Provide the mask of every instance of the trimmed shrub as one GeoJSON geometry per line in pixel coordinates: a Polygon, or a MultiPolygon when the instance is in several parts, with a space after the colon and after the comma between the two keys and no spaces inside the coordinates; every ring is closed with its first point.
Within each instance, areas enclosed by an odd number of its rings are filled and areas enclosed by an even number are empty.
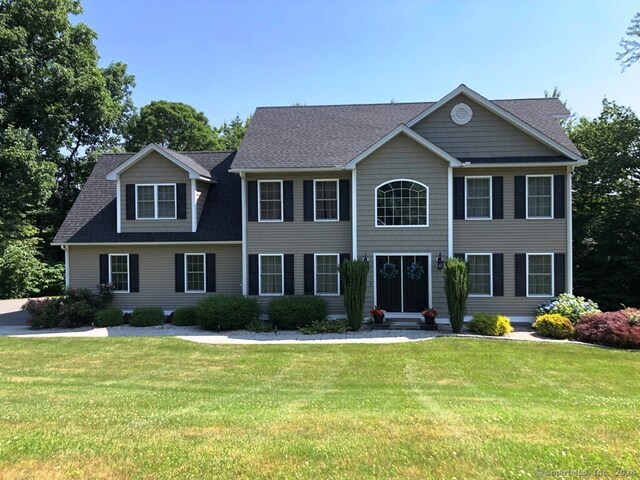
{"type": "Polygon", "coordinates": [[[195,306],[188,306],[176,308],[173,313],[172,320],[172,324],[176,326],[192,326],[197,324],[197,311],[195,306]]]}
{"type": "Polygon", "coordinates": [[[253,332],[260,333],[270,332],[274,329],[271,324],[259,318],[256,318],[250,322],[246,325],[246,329],[253,332]]]}
{"type": "Polygon", "coordinates": [[[224,330],[244,329],[251,322],[255,320],[259,317],[260,310],[256,300],[252,298],[241,296],[230,296],[219,294],[206,297],[199,301],[196,307],[197,317],[198,324],[204,329],[217,331],[224,330]]]}
{"type": "Polygon", "coordinates": [[[558,339],[564,339],[571,338],[574,333],[574,327],[571,321],[565,316],[558,314],[546,314],[538,316],[532,326],[533,329],[543,336],[558,339]]]}
{"type": "Polygon", "coordinates": [[[482,335],[491,336],[502,336],[513,331],[513,327],[511,326],[509,318],[498,314],[477,313],[473,315],[471,322],[469,322],[469,329],[474,332],[482,335]]]}
{"type": "Polygon", "coordinates": [[[22,310],[23,310],[30,314],[30,318],[27,322],[31,329],[37,329],[54,328],[58,326],[58,317],[59,299],[50,298],[36,300],[32,298],[22,306],[22,310]]]}
{"type": "Polygon", "coordinates": [[[88,300],[81,299],[81,297],[70,299],[67,297],[60,302],[58,321],[58,326],[62,328],[73,328],[90,325],[94,322],[97,306],[90,304],[88,300]]]}
{"type": "Polygon", "coordinates": [[[605,312],[591,313],[582,317],[575,327],[575,338],[580,341],[596,344],[619,348],[636,349],[640,349],[640,325],[630,323],[628,309],[614,312],[605,312]]]}
{"type": "Polygon", "coordinates": [[[165,315],[163,309],[159,307],[139,307],[134,309],[130,319],[130,325],[136,327],[142,327],[159,325],[163,325],[165,321],[165,315]]]}
{"type": "Polygon", "coordinates": [[[460,332],[464,323],[464,319],[469,291],[469,286],[468,263],[462,259],[456,258],[450,258],[445,261],[444,272],[445,291],[449,313],[449,320],[452,330],[456,333],[460,332]]]}
{"type": "Polygon", "coordinates": [[[325,319],[320,321],[315,321],[309,325],[298,329],[301,333],[306,334],[338,333],[342,333],[346,332],[348,323],[347,319],[329,320],[325,319]]]}
{"type": "Polygon", "coordinates": [[[97,327],[107,327],[123,325],[125,322],[123,314],[121,310],[114,307],[103,309],[98,311],[95,316],[94,325],[97,327]]]}
{"type": "Polygon", "coordinates": [[[369,267],[369,263],[359,260],[345,260],[338,268],[339,273],[344,286],[344,297],[343,299],[348,318],[348,322],[351,330],[356,331],[360,329],[363,321],[365,300],[369,267]]]}
{"type": "Polygon", "coordinates": [[[598,304],[583,297],[577,297],[570,294],[564,293],[539,305],[536,310],[536,316],[547,314],[559,314],[566,317],[574,324],[578,322],[583,315],[599,311],[598,304]]]}
{"type": "Polygon", "coordinates": [[[327,312],[327,304],[325,300],[319,297],[313,296],[285,296],[272,299],[268,307],[268,313],[269,319],[275,327],[285,330],[293,330],[310,325],[314,322],[321,321],[325,319],[327,312]]]}

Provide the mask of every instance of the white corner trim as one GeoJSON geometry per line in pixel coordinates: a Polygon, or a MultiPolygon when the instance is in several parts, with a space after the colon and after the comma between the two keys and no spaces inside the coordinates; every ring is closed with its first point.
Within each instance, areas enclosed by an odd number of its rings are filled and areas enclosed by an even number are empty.
{"type": "Polygon", "coordinates": [[[121,183],[120,176],[118,173],[116,181],[116,232],[120,234],[122,230],[121,213],[121,183]]]}
{"type": "Polygon", "coordinates": [[[242,293],[245,297],[248,293],[247,274],[247,184],[246,175],[242,172],[240,173],[241,181],[241,210],[242,232],[242,261],[241,259],[242,270],[241,283],[242,293]]]}
{"type": "Polygon", "coordinates": [[[448,205],[448,209],[447,236],[447,257],[449,258],[453,257],[453,250],[454,252],[453,243],[453,186],[453,170],[451,166],[448,167],[447,177],[448,187],[447,186],[448,196],[447,201],[448,205]]]}
{"type": "Polygon", "coordinates": [[[481,105],[504,120],[533,137],[545,145],[574,160],[585,160],[578,155],[549,137],[512,114],[484,97],[463,84],[462,84],[407,123],[407,127],[411,127],[438,109],[456,96],[461,94],[481,105]]]}
{"type": "MultiPolygon", "coordinates": [[[[191,178],[191,183],[191,229],[192,233],[195,233],[197,229],[197,215],[196,192],[196,179],[191,178]]],[[[177,205],[177,198],[176,203],[177,205]]]]}
{"type": "Polygon", "coordinates": [[[359,162],[373,153],[398,135],[402,133],[406,135],[425,148],[449,163],[451,166],[462,166],[462,163],[457,159],[403,124],[402,124],[392,130],[379,140],[370,146],[350,161],[344,165],[343,169],[354,169],[359,162]]]}
{"type": "Polygon", "coordinates": [[[358,260],[358,249],[357,228],[357,224],[358,220],[357,215],[357,173],[356,168],[352,170],[351,194],[352,214],[351,218],[352,230],[352,260],[358,260]]]}
{"type": "Polygon", "coordinates": [[[67,245],[61,245],[61,248],[64,250],[65,254],[65,286],[66,288],[70,288],[70,257],[69,246],[67,245]]]}
{"type": "Polygon", "coordinates": [[[573,167],[567,167],[566,182],[566,208],[567,230],[566,263],[566,283],[565,287],[566,293],[573,294],[573,247],[572,234],[573,230],[572,225],[572,179],[573,167]]]}

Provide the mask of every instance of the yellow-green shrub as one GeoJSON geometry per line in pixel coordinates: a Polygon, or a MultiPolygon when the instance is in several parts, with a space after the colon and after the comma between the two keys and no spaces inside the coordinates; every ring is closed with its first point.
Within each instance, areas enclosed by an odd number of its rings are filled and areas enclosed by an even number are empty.
{"type": "Polygon", "coordinates": [[[546,314],[537,316],[536,321],[533,323],[532,328],[542,335],[547,337],[559,339],[564,339],[573,337],[574,331],[574,327],[571,321],[565,316],[558,314],[546,314]]]}
{"type": "Polygon", "coordinates": [[[510,319],[508,317],[496,314],[481,313],[477,313],[473,315],[471,322],[468,325],[470,330],[481,335],[494,336],[502,336],[513,331],[513,328],[510,323],[510,319]]]}

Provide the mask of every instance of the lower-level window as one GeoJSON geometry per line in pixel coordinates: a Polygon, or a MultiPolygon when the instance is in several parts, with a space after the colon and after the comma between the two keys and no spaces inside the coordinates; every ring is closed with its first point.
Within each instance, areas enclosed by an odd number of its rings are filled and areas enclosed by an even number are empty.
{"type": "Polygon", "coordinates": [[[129,292],[129,254],[109,254],[109,282],[113,284],[116,292],[129,292]]]}
{"type": "Polygon", "coordinates": [[[315,254],[315,295],[339,295],[339,275],[338,270],[339,258],[339,254],[315,254]]]}
{"type": "Polygon", "coordinates": [[[527,296],[552,296],[553,292],[553,254],[527,254],[527,296]]]}
{"type": "Polygon", "coordinates": [[[260,295],[282,295],[284,290],[283,259],[283,254],[264,254],[259,256],[259,282],[260,280],[259,291],[260,295]]]}
{"type": "Polygon", "coordinates": [[[466,254],[466,259],[469,265],[469,273],[470,285],[469,294],[473,296],[492,296],[492,254],[466,254]]]}
{"type": "Polygon", "coordinates": [[[185,254],[185,280],[186,292],[205,292],[205,254],[185,254]]]}

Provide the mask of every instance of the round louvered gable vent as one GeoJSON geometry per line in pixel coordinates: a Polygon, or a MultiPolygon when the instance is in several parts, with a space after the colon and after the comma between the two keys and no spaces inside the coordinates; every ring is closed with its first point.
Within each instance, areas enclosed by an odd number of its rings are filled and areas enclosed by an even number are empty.
{"type": "Polygon", "coordinates": [[[471,108],[467,105],[463,103],[459,103],[453,107],[451,113],[451,117],[454,122],[459,125],[464,125],[470,121],[473,115],[471,108]]]}

